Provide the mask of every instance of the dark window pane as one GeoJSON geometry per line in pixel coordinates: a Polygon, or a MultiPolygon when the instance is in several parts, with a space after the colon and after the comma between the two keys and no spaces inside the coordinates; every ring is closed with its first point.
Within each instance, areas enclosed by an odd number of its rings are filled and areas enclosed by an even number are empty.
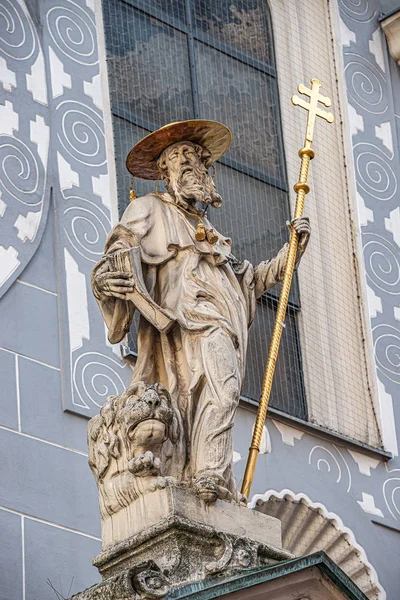
{"type": "MultiPolygon", "coordinates": [[[[114,116],[113,120],[114,142],[116,165],[118,192],[118,200],[119,214],[122,215],[129,202],[129,190],[132,177],[126,168],[125,162],[127,155],[131,149],[139,140],[148,135],[149,131],[136,126],[124,119],[114,116]]],[[[155,182],[138,179],[135,179],[134,186],[137,195],[141,196],[155,190],[155,182]]],[[[164,190],[161,186],[159,190],[164,190]]]]}
{"type": "Polygon", "coordinates": [[[273,64],[272,35],[270,15],[267,4],[267,0],[193,0],[194,25],[198,30],[231,48],[241,52],[262,62],[269,64],[273,64]]]}
{"type": "Polygon", "coordinates": [[[122,0],[127,3],[137,7],[146,12],[164,20],[164,19],[171,23],[178,22],[176,23],[186,24],[186,17],[185,0],[122,0]]]}
{"type": "Polygon", "coordinates": [[[216,186],[223,199],[223,203],[221,209],[209,209],[209,215],[216,228],[233,239],[233,253],[239,259],[247,259],[256,264],[275,255],[288,239],[288,231],[286,225],[288,213],[288,206],[287,193],[218,163],[215,181],[216,186]]]}
{"type": "MultiPolygon", "coordinates": [[[[289,234],[286,224],[289,214],[289,206],[287,192],[285,192],[223,165],[217,165],[217,170],[215,181],[217,188],[223,199],[223,203],[221,209],[209,209],[209,217],[211,221],[220,232],[232,238],[232,253],[240,260],[247,259],[255,265],[263,261],[268,260],[275,256],[281,248],[289,239],[289,234]]],[[[299,295],[296,276],[291,287],[290,300],[294,305],[299,306],[299,295]]],[[[279,286],[268,293],[274,297],[279,297],[279,286]]]]}
{"type": "MultiPolygon", "coordinates": [[[[302,419],[307,419],[307,413],[301,365],[301,359],[296,320],[296,315],[288,312],[285,322],[286,326],[282,335],[280,351],[278,356],[270,401],[270,406],[302,419]]],[[[275,319],[275,309],[269,306],[258,303],[255,320],[250,331],[246,375],[243,391],[244,396],[254,400],[259,399],[268,353],[269,344],[275,319]]]]}
{"type": "Polygon", "coordinates": [[[221,121],[231,128],[233,136],[233,143],[227,155],[245,167],[254,169],[266,174],[276,180],[283,180],[284,165],[278,124],[279,114],[277,110],[278,97],[276,79],[219,52],[201,43],[195,43],[199,102],[201,117],[221,121]]]}
{"type": "Polygon", "coordinates": [[[109,82],[113,112],[123,116],[128,116],[133,120],[150,124],[150,128],[163,125],[171,121],[182,120],[193,116],[193,108],[187,47],[187,36],[155,19],[117,0],[109,0],[104,16],[106,33],[109,82]]]}

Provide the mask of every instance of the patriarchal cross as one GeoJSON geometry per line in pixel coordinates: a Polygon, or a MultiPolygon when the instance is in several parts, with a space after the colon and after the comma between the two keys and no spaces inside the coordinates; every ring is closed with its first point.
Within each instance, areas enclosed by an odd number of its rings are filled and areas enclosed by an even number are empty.
{"type": "MultiPolygon", "coordinates": [[[[288,254],[275,321],[270,344],[268,357],[254,430],[241,491],[245,496],[249,497],[266,417],[273,379],[280,343],[287,307],[292,279],[297,256],[298,242],[298,235],[292,226],[290,237],[288,254]]],[[[291,98],[293,105],[297,105],[308,111],[308,118],[304,146],[299,152],[301,163],[299,181],[293,186],[297,195],[295,208],[294,219],[299,218],[303,215],[305,196],[311,190],[307,182],[310,161],[315,155],[312,145],[313,135],[316,117],[320,117],[330,123],[334,120],[333,114],[318,107],[319,102],[327,107],[331,106],[331,99],[318,93],[322,83],[314,77],[311,81],[311,89],[302,84],[298,85],[298,92],[310,97],[309,103],[295,95],[291,98]]]]}

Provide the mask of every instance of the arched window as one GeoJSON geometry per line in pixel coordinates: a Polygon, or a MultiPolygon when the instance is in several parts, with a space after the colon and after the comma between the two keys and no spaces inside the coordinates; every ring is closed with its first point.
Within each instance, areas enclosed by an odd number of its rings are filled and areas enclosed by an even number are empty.
{"type": "MultiPolygon", "coordinates": [[[[125,158],[132,145],[149,132],[169,122],[192,118],[207,118],[221,121],[231,128],[234,140],[229,151],[217,164],[216,185],[224,200],[222,208],[210,210],[209,218],[221,232],[232,237],[234,255],[241,259],[246,258],[255,264],[272,257],[288,239],[286,223],[290,216],[283,144],[280,122],[279,101],[271,19],[267,0],[117,0],[104,0],[103,7],[117,166],[119,205],[121,214],[128,202],[129,175],[125,168],[125,158]]],[[[301,307],[296,280],[293,287],[270,405],[304,420],[307,416],[296,315],[301,307]]],[[[278,289],[261,298],[250,336],[246,379],[242,396],[252,401],[258,401],[276,309],[278,289]]],[[[136,192],[142,194],[154,189],[154,182],[136,182],[136,192]]]]}

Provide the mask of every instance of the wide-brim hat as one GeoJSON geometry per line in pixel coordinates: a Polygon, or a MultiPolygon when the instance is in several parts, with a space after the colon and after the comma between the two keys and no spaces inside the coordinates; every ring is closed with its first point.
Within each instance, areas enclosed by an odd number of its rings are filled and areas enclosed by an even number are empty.
{"type": "Polygon", "coordinates": [[[208,167],[225,153],[231,144],[232,136],[230,129],[221,123],[210,120],[188,120],[179,122],[170,123],[151,133],[138,142],[129,153],[126,160],[126,165],[131,174],[136,177],[149,180],[157,180],[159,176],[159,170],[157,166],[157,161],[161,153],[170,145],[182,141],[190,141],[199,144],[210,152],[211,156],[206,167],[208,167]]]}

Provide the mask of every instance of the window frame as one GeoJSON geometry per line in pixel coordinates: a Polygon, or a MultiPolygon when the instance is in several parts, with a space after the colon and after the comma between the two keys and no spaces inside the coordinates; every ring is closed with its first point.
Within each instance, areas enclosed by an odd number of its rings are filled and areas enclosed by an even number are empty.
{"type": "MultiPolygon", "coordinates": [[[[272,17],[268,1],[264,0],[268,16],[272,42],[270,46],[271,54],[271,64],[267,64],[216,39],[200,31],[193,25],[192,18],[193,0],[182,0],[185,13],[185,23],[180,20],[153,6],[145,0],[119,0],[120,4],[125,4],[146,16],[154,19],[186,36],[193,109],[195,119],[201,118],[198,95],[195,42],[199,42],[233,59],[274,79],[274,84],[277,101],[271,106],[271,113],[277,132],[277,150],[281,163],[279,179],[269,174],[242,164],[238,161],[225,155],[217,161],[225,166],[286,193],[288,214],[290,214],[289,190],[287,180],[287,170],[281,114],[273,28],[272,17]]],[[[300,418],[303,422],[308,422],[309,414],[306,393],[298,318],[301,308],[299,289],[295,273],[292,287],[294,293],[289,300],[287,309],[288,313],[296,322],[293,332],[295,336],[295,351],[300,379],[298,387],[297,412],[301,412],[304,416],[300,417],[287,413],[289,417],[300,418]]],[[[111,96],[111,114],[151,133],[159,128],[158,124],[142,119],[135,114],[115,103],[111,96]]],[[[266,292],[257,302],[261,305],[271,308],[275,311],[279,300],[279,292],[266,292]]],[[[252,404],[255,400],[242,394],[241,399],[252,404]]]]}

